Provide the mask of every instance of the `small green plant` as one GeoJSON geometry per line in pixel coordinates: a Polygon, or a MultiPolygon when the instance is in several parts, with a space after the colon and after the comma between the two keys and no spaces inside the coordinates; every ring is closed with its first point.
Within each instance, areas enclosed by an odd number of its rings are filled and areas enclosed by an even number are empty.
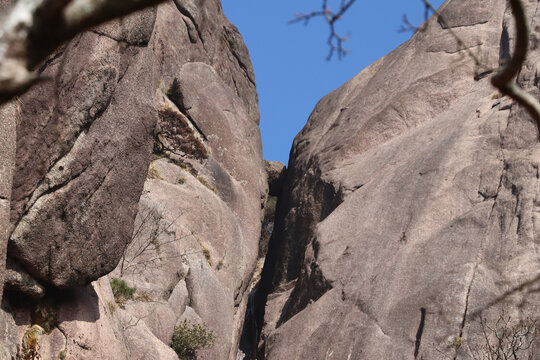
{"type": "Polygon", "coordinates": [[[460,337],[454,337],[454,338],[451,345],[456,349],[459,349],[461,347],[463,339],[460,337]]]}
{"type": "Polygon", "coordinates": [[[44,334],[45,334],[45,330],[41,326],[37,325],[32,325],[26,332],[23,337],[21,345],[18,349],[16,357],[17,360],[36,360],[41,359],[39,352],[39,337],[44,334]]]}
{"type": "Polygon", "coordinates": [[[36,306],[37,307],[33,310],[32,317],[33,323],[43,328],[45,332],[49,332],[53,330],[57,325],[57,312],[54,305],[50,299],[46,299],[36,306]]]}
{"type": "Polygon", "coordinates": [[[108,301],[107,304],[108,309],[111,315],[115,313],[117,306],[114,302],[108,301]]]}
{"type": "Polygon", "coordinates": [[[65,360],[66,356],[65,350],[63,350],[59,352],[58,356],[59,360],[65,360]]]}
{"type": "Polygon", "coordinates": [[[149,302],[153,302],[155,300],[148,294],[137,294],[139,295],[135,295],[133,299],[137,301],[149,302]]]}
{"type": "Polygon", "coordinates": [[[495,92],[497,93],[494,93],[491,97],[492,100],[496,100],[501,98],[504,96],[499,92],[495,92]]]}
{"type": "Polygon", "coordinates": [[[207,179],[201,176],[198,176],[197,178],[201,184],[202,184],[217,195],[218,195],[218,191],[214,186],[209,183],[207,179]]]}
{"type": "Polygon", "coordinates": [[[202,244],[201,245],[202,249],[202,253],[205,258],[210,265],[212,265],[211,257],[211,253],[209,249],[206,245],[202,244]]]}
{"type": "Polygon", "coordinates": [[[154,166],[155,165],[151,164],[148,170],[148,173],[147,178],[152,179],[158,179],[163,180],[159,172],[154,166]]]}
{"type": "Polygon", "coordinates": [[[114,297],[116,302],[121,305],[125,304],[127,300],[133,299],[133,296],[136,291],[136,288],[129,287],[125,281],[117,278],[113,278],[110,282],[114,297]]]}
{"type": "Polygon", "coordinates": [[[175,327],[171,344],[171,348],[176,352],[180,360],[195,360],[197,351],[203,349],[211,348],[214,344],[215,338],[213,331],[202,325],[198,324],[193,324],[184,319],[181,325],[175,327]]]}
{"type": "Polygon", "coordinates": [[[177,180],[177,184],[181,185],[185,183],[186,181],[187,180],[183,177],[179,177],[177,180]]]}

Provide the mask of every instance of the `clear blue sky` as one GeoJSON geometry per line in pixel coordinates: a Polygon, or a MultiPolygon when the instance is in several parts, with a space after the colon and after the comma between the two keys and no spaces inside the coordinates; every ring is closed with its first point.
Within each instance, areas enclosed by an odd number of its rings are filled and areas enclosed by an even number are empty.
{"type": "MultiPolygon", "coordinates": [[[[261,116],[260,126],[263,140],[263,155],[265,159],[279,161],[287,164],[292,142],[297,133],[302,129],[315,105],[321,98],[347,81],[367,66],[410,38],[411,33],[398,33],[404,13],[413,24],[419,24],[423,21],[424,9],[421,0],[384,0],[377,1],[357,0],[338,24],[338,31],[344,35],[350,32],[350,39],[344,46],[352,51],[341,62],[335,58],[329,62],[325,60],[329,49],[327,45],[328,27],[322,19],[314,19],[306,26],[300,23],[291,25],[286,23],[298,12],[308,12],[320,9],[322,0],[222,0],[225,14],[239,29],[250,52],[256,76],[261,116]]],[[[438,8],[444,0],[433,0],[432,4],[438,8]]],[[[329,0],[329,4],[336,6],[340,0],[329,0]]]]}

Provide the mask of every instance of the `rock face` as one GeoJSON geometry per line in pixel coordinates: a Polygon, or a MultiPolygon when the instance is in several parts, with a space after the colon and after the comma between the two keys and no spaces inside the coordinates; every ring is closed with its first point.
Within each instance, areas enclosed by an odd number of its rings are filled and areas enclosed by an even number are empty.
{"type": "MultiPolygon", "coordinates": [[[[481,328],[496,327],[496,320],[511,316],[510,328],[530,313],[536,318],[540,303],[537,291],[538,259],[537,247],[540,240],[540,148],[537,128],[523,109],[491,88],[488,76],[475,81],[473,63],[435,16],[426,31],[416,33],[409,41],[378,61],[318,103],[307,124],[294,141],[284,192],[279,200],[275,229],[267,256],[259,296],[266,307],[259,359],[423,359],[484,357],[486,342],[481,328]]],[[[442,17],[464,41],[464,46],[478,52],[489,69],[505,62],[513,45],[512,15],[504,0],[475,1],[449,0],[441,8],[442,17]]],[[[537,74],[540,52],[534,47],[517,83],[538,97],[537,74]]],[[[532,44],[539,35],[538,24],[537,2],[527,2],[527,11],[532,17],[532,44]]]]}
{"type": "MultiPolygon", "coordinates": [[[[237,29],[225,18],[218,0],[172,1],[88,31],[61,48],[39,70],[50,79],[28,92],[10,109],[18,114],[15,173],[12,188],[3,164],[9,164],[8,152],[0,154],[0,206],[11,190],[11,222],[15,225],[9,243],[11,289],[41,299],[21,302],[20,295],[10,293],[5,302],[0,324],[8,345],[1,347],[0,359],[15,357],[13,339],[19,338],[19,351],[33,351],[23,339],[37,339],[42,359],[92,359],[174,359],[178,357],[169,346],[175,327],[185,319],[200,323],[216,336],[213,347],[198,352],[201,359],[235,359],[252,276],[255,267],[267,184],[262,159],[257,95],[249,54],[237,29]],[[136,292],[122,298],[108,282],[118,277],[136,292]]],[[[4,226],[6,210],[0,213],[0,230],[9,229],[4,226]]]]}
{"type": "MultiPolygon", "coordinates": [[[[66,287],[85,284],[113,270],[117,263],[130,236],[153,145],[153,132],[158,116],[153,100],[157,83],[153,53],[142,46],[126,46],[106,36],[88,31],[67,45],[42,66],[43,75],[54,78],[21,97],[21,121],[17,129],[17,158],[12,197],[12,221],[16,226],[9,243],[9,256],[21,262],[30,273],[40,280],[59,287],[66,287]]],[[[147,17],[139,13],[136,21],[108,27],[128,32],[147,17]]],[[[147,43],[152,31],[151,25],[146,33],[147,43]]],[[[154,22],[156,12],[148,21],[154,22]]]]}
{"type": "Polygon", "coordinates": [[[271,161],[265,160],[264,162],[268,180],[269,196],[275,196],[279,197],[281,192],[286,175],[286,167],[281,162],[271,161]]]}
{"type": "Polygon", "coordinates": [[[12,228],[10,220],[10,207],[13,171],[15,160],[16,124],[16,104],[11,104],[4,107],[0,112],[0,133],[3,134],[3,140],[0,146],[0,260],[0,301],[4,282],[5,274],[5,264],[7,245],[12,228]]]}

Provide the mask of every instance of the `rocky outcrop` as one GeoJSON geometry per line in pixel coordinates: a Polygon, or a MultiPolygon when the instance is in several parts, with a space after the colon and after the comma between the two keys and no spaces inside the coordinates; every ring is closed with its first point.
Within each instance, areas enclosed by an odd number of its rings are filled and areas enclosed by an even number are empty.
{"type": "Polygon", "coordinates": [[[264,162],[268,185],[268,197],[264,209],[264,217],[262,223],[260,240],[259,241],[259,257],[263,260],[266,255],[270,238],[273,232],[274,226],[275,214],[277,201],[282,191],[286,175],[286,167],[280,162],[264,160],[264,162]]]}
{"type": "MultiPolygon", "coordinates": [[[[529,314],[536,318],[540,302],[537,294],[538,264],[537,244],[540,240],[540,150],[537,127],[524,110],[492,89],[485,73],[474,80],[474,66],[462,47],[478,52],[488,68],[495,68],[506,60],[513,43],[510,10],[503,0],[478,1],[448,0],[441,8],[441,15],[463,41],[461,46],[433,16],[427,30],[417,32],[409,41],[375,63],[318,103],[307,124],[294,141],[285,189],[279,202],[275,228],[260,285],[259,308],[266,306],[259,358],[270,359],[431,359],[484,357],[486,342],[482,329],[496,328],[497,319],[511,317],[510,328],[529,314]]],[[[538,49],[533,46],[528,62],[519,76],[518,84],[537,96],[538,49]]],[[[540,20],[536,2],[527,2],[528,12],[533,18],[531,40],[534,45],[539,32],[535,24],[540,20]]]]}
{"type": "MultiPolygon", "coordinates": [[[[88,31],[67,45],[42,66],[42,74],[52,79],[21,97],[21,121],[17,129],[17,161],[14,176],[12,203],[12,222],[16,225],[9,242],[9,256],[19,261],[36,279],[59,287],[67,287],[85,284],[106,274],[114,269],[131,234],[138,201],[145,178],[153,142],[153,131],[158,115],[153,102],[157,81],[152,52],[122,45],[108,37],[88,31]]],[[[138,27],[138,21],[115,26],[127,32],[138,27]]],[[[144,15],[138,14],[139,22],[144,22],[144,15]]],[[[152,30],[150,26],[146,36],[150,37],[152,30]]]]}
{"type": "MultiPolygon", "coordinates": [[[[261,222],[267,186],[262,159],[257,95],[249,54],[237,29],[225,18],[218,0],[170,1],[81,34],[57,51],[39,70],[46,80],[21,97],[18,103],[17,151],[11,201],[11,221],[15,227],[9,239],[10,278],[9,296],[4,301],[1,329],[11,345],[17,337],[19,354],[38,350],[42,359],[122,359],[177,359],[175,352],[169,347],[175,327],[185,319],[200,323],[215,336],[214,346],[199,352],[200,359],[235,359],[252,276],[256,264],[261,222]],[[123,296],[118,284],[128,292],[123,296]]],[[[15,357],[13,346],[1,347],[1,358],[15,357]]],[[[12,178],[2,173],[1,191],[11,187],[3,180],[12,178]]]]}
{"type": "Polygon", "coordinates": [[[274,196],[279,197],[285,180],[286,173],[286,169],[285,165],[279,162],[265,160],[264,162],[265,166],[265,170],[267,174],[269,193],[270,196],[274,196]]]}

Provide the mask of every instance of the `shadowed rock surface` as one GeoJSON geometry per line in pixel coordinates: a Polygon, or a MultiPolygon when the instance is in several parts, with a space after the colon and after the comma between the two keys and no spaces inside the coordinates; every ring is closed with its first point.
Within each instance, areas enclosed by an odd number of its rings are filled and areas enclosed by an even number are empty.
{"type": "Polygon", "coordinates": [[[286,169],[285,165],[279,162],[265,160],[264,162],[268,180],[269,194],[271,196],[275,196],[279,197],[285,180],[286,174],[286,169]]]}
{"type": "MultiPolygon", "coordinates": [[[[267,183],[262,160],[257,93],[249,54],[237,29],[225,18],[218,0],[171,1],[83,33],[61,48],[39,69],[48,78],[3,111],[19,114],[13,187],[10,183],[9,150],[0,154],[0,207],[12,188],[11,222],[16,226],[10,237],[8,255],[14,265],[8,274],[11,284],[0,318],[0,328],[5,340],[0,352],[0,359],[9,359],[26,349],[37,339],[42,359],[90,359],[94,360],[125,359],[178,359],[169,346],[175,326],[186,320],[199,322],[215,334],[215,346],[199,352],[199,359],[235,359],[252,277],[255,268],[267,183]],[[115,297],[109,281],[119,277],[136,292],[126,298],[115,297]],[[24,293],[42,300],[31,300],[19,293],[24,293]]],[[[7,209],[0,208],[0,231],[8,230],[7,209]]],[[[16,148],[3,142],[0,150],[16,148]]]]}
{"type": "MultiPolygon", "coordinates": [[[[269,360],[288,359],[470,359],[474,350],[486,345],[478,315],[480,311],[491,325],[506,311],[516,320],[540,313],[536,281],[515,292],[511,289],[538,277],[538,244],[540,240],[540,149],[537,129],[527,114],[507,98],[501,98],[490,85],[488,76],[475,82],[473,63],[434,16],[425,32],[417,32],[409,41],[373,64],[318,103],[304,129],[297,135],[292,149],[285,188],[279,200],[275,226],[260,285],[259,311],[265,302],[264,326],[259,357],[269,360]],[[505,291],[512,294],[492,305],[505,291]]],[[[478,52],[488,67],[498,67],[513,46],[511,13],[504,0],[477,1],[449,0],[441,8],[442,15],[468,48],[478,52]]],[[[534,45],[517,83],[537,96],[538,50],[534,45]]],[[[532,22],[531,42],[535,44],[540,16],[537,2],[526,2],[532,22]]]]}

